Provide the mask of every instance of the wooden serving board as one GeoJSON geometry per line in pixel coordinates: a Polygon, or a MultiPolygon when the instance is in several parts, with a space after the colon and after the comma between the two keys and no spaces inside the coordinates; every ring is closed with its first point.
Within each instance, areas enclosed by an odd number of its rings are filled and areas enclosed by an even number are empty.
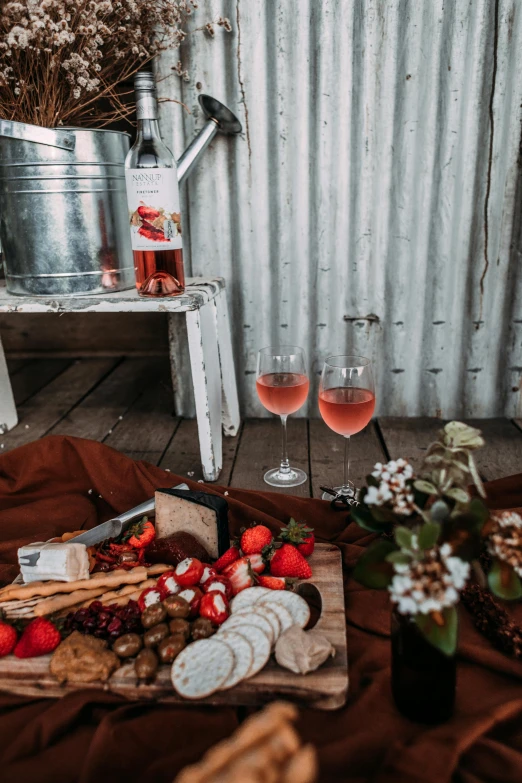
{"type": "Polygon", "coordinates": [[[308,585],[315,585],[321,597],[321,613],[315,628],[330,640],[336,651],[335,656],[331,658],[316,671],[302,677],[280,667],[272,656],[266,667],[253,678],[246,680],[229,690],[218,692],[205,699],[194,701],[183,699],[173,689],[170,678],[170,666],[165,665],[160,668],[154,684],[144,684],[137,681],[132,663],[125,664],[115,672],[107,683],[97,682],[85,685],[73,684],[59,685],[49,671],[50,656],[28,659],[18,659],[11,655],[0,659],[0,690],[24,696],[46,698],[59,698],[67,693],[83,689],[105,690],[133,700],[151,700],[170,703],[225,705],[260,705],[278,698],[285,698],[302,705],[327,710],[339,708],[345,703],[348,687],[346,632],[341,557],[340,551],[335,545],[317,544],[310,560],[313,573],[312,579],[297,584],[296,589],[308,600],[307,593],[314,590],[308,585]]]}

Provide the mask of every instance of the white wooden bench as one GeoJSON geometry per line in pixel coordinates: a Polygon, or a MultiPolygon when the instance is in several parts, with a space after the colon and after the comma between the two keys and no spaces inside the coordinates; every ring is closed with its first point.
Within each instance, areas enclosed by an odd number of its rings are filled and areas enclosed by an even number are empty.
{"type": "MultiPolygon", "coordinates": [[[[184,295],[170,298],[141,298],[133,290],[100,295],[63,298],[14,296],[7,293],[4,285],[0,286],[0,313],[29,313],[144,312],[167,313],[169,322],[169,347],[176,413],[186,416],[187,404],[186,390],[179,381],[183,352],[179,339],[180,332],[177,314],[185,313],[203,474],[207,481],[216,481],[222,468],[222,428],[226,436],[234,436],[238,431],[240,420],[236,380],[224,280],[220,278],[194,278],[188,280],[184,295]]],[[[0,341],[0,431],[4,432],[16,426],[18,419],[3,349],[0,341]]]]}

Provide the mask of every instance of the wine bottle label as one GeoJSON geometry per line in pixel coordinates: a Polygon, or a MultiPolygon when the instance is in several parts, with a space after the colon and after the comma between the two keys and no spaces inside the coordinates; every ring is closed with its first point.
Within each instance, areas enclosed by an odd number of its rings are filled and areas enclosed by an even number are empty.
{"type": "Polygon", "coordinates": [[[159,250],[182,249],[179,188],[176,168],[139,168],[141,169],[126,169],[126,186],[130,223],[132,250],[159,250]]]}

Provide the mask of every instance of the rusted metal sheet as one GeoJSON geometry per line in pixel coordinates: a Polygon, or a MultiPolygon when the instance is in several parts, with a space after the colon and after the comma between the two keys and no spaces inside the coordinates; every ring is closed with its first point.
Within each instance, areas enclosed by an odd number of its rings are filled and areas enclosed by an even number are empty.
{"type": "MultiPolygon", "coordinates": [[[[218,29],[214,41],[200,31],[189,35],[180,54],[191,75],[188,84],[172,75],[160,85],[160,97],[183,100],[191,114],[172,101],[162,105],[162,131],[178,156],[204,120],[196,100],[199,92],[209,92],[237,111],[245,130],[241,139],[216,139],[185,187],[188,274],[226,277],[243,414],[262,415],[254,385],[256,349],[276,341],[299,343],[307,350],[314,382],[307,413],[316,414],[315,395],[323,358],[332,353],[355,352],[374,358],[378,381],[378,413],[387,415],[522,416],[522,252],[520,155],[522,87],[522,5],[516,0],[463,0],[418,2],[414,0],[322,0],[240,0],[220,2],[203,1],[194,17],[194,27],[219,14],[230,17],[234,30],[229,36],[218,29]]],[[[165,76],[179,57],[178,52],[164,57],[159,66],[165,76]]]]}

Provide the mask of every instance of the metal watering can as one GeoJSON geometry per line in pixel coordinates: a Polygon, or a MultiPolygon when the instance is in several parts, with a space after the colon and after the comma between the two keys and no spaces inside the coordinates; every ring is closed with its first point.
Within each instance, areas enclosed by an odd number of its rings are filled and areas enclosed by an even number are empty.
{"type": "MultiPolygon", "coordinates": [[[[125,183],[124,162],[130,146],[130,134],[115,131],[68,128],[50,129],[0,119],[0,233],[7,289],[12,294],[35,296],[69,296],[94,295],[133,288],[135,284],[133,259],[130,241],[125,183]]],[[[208,121],[177,162],[179,183],[184,182],[217,132],[236,134],[241,132],[241,123],[222,103],[207,95],[200,95],[199,101],[208,121]]]]}

